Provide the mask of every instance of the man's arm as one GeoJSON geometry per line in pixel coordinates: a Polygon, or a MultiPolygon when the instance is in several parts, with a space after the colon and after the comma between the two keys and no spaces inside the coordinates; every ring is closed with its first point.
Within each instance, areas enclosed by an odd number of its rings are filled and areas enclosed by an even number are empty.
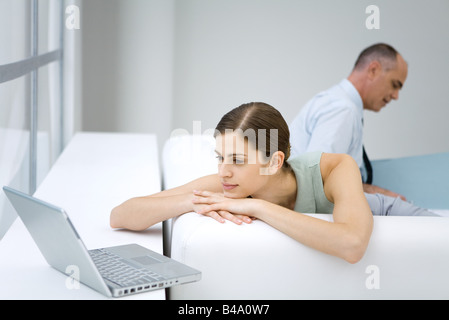
{"type": "Polygon", "coordinates": [[[388,196],[396,198],[396,197],[400,197],[402,200],[407,201],[405,196],[402,195],[395,192],[391,191],[387,189],[382,188],[378,186],[369,184],[363,184],[363,188],[364,192],[371,194],[379,193],[388,196]]]}

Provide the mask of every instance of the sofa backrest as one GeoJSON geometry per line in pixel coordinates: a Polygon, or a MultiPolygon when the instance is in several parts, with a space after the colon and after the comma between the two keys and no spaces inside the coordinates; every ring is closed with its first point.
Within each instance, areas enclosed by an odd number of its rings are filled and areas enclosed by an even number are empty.
{"type": "Polygon", "coordinates": [[[164,145],[162,158],[163,184],[164,189],[169,189],[186,183],[200,177],[217,172],[217,162],[215,156],[215,140],[213,136],[209,135],[181,135],[179,136],[171,137],[164,145]]]}
{"type": "Polygon", "coordinates": [[[440,153],[392,159],[385,159],[372,161],[373,171],[373,184],[399,193],[405,196],[408,201],[413,201],[414,204],[421,207],[432,209],[449,209],[449,152],[445,153],[440,153]]]}

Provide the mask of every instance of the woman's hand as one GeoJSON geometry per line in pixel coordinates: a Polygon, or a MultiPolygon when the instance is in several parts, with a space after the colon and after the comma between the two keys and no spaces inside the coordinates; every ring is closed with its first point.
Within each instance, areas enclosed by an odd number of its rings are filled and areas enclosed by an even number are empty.
{"type": "Polygon", "coordinates": [[[206,191],[199,191],[195,190],[193,193],[194,197],[192,201],[194,205],[194,210],[199,214],[211,217],[223,224],[226,219],[240,225],[244,222],[248,224],[251,223],[254,218],[249,215],[251,203],[247,202],[254,199],[233,199],[225,197],[223,194],[206,191]]]}

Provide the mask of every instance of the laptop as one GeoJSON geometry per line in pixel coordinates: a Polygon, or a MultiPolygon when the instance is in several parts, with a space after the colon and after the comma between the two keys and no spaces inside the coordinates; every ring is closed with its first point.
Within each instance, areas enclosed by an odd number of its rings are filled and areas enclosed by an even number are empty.
{"type": "Polygon", "coordinates": [[[87,250],[65,211],[53,205],[8,187],[3,187],[4,191],[49,265],[72,278],[109,297],[119,297],[201,280],[201,272],[165,256],[136,244],[132,244],[91,250],[87,250]]]}

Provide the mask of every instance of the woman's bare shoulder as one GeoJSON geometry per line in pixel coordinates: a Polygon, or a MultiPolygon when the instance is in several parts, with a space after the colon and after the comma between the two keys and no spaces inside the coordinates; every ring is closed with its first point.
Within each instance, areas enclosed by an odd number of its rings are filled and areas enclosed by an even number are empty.
{"type": "Polygon", "coordinates": [[[356,172],[358,172],[358,167],[354,159],[350,156],[346,154],[328,153],[323,153],[321,159],[320,163],[320,167],[323,179],[324,181],[334,169],[340,166],[345,166],[347,170],[352,170],[356,169],[356,172]]]}

